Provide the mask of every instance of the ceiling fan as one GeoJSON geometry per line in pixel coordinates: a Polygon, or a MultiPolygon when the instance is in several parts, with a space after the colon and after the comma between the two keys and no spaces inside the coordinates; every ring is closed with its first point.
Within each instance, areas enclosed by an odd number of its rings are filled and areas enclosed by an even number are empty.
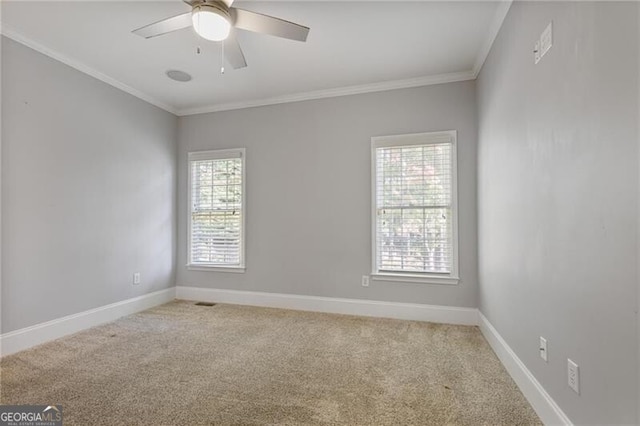
{"type": "Polygon", "coordinates": [[[234,29],[240,29],[305,42],[310,29],[304,26],[270,16],[230,6],[234,0],[182,0],[192,7],[191,11],[150,24],[132,31],[135,34],[145,38],[150,38],[193,26],[198,35],[208,40],[224,42],[224,55],[234,69],[242,68],[247,66],[244,55],[236,38],[234,29]]]}

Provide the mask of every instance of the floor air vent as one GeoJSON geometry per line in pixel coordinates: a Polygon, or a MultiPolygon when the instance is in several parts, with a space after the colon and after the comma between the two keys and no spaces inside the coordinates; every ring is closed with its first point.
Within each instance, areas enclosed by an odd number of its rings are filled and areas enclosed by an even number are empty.
{"type": "Polygon", "coordinates": [[[217,305],[215,303],[205,302],[198,302],[194,304],[197,306],[205,306],[209,307],[217,305]]]}

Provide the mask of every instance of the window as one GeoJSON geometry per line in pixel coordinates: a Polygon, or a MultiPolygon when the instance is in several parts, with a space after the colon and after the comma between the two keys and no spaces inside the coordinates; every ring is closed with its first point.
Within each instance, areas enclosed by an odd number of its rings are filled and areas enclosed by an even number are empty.
{"type": "Polygon", "coordinates": [[[452,284],[458,283],[456,156],[456,131],[380,137],[372,138],[373,202],[373,279],[452,284]]]}
{"type": "Polygon", "coordinates": [[[189,241],[188,266],[193,269],[204,268],[208,270],[223,270],[231,272],[244,272],[244,265],[245,179],[244,148],[224,150],[189,153],[189,241]]]}

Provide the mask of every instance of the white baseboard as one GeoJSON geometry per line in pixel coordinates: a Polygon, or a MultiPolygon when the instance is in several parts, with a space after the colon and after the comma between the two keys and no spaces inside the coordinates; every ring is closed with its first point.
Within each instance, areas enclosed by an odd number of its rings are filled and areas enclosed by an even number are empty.
{"type": "Polygon", "coordinates": [[[330,313],[412,320],[464,325],[478,325],[482,333],[509,373],[543,422],[549,425],[572,425],[571,421],[550,396],[484,315],[474,308],[455,307],[367,300],[230,290],[178,286],[93,309],[0,335],[0,352],[2,356],[8,355],[138,312],[178,299],[203,301],[330,313]]]}
{"type": "Polygon", "coordinates": [[[50,341],[105,323],[113,321],[121,317],[145,310],[175,300],[175,287],[158,291],[75,314],[0,335],[0,353],[3,357],[35,346],[50,341]]]}
{"type": "Polygon", "coordinates": [[[176,299],[235,304],[287,309],[353,315],[423,321],[463,325],[477,325],[478,311],[474,308],[455,307],[365,300],[271,293],[176,286],[176,299]]]}
{"type": "Polygon", "coordinates": [[[545,425],[572,425],[571,421],[551,397],[492,325],[483,314],[479,311],[479,327],[482,333],[504,366],[545,425]]]}
{"type": "Polygon", "coordinates": [[[330,313],[411,320],[464,325],[478,325],[482,333],[509,373],[543,422],[549,425],[572,425],[571,421],[550,396],[482,313],[474,308],[457,307],[391,302],[271,293],[217,289],[177,286],[50,321],[0,335],[0,355],[5,356],[138,312],[178,299],[203,301],[330,313]]]}

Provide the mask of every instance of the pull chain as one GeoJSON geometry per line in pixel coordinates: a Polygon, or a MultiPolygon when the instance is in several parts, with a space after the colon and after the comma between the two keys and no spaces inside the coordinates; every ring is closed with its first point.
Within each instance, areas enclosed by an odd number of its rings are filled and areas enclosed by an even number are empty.
{"type": "Polygon", "coordinates": [[[224,41],[221,41],[221,74],[223,74],[225,73],[224,62],[224,57],[225,59],[224,52],[224,41]]]}
{"type": "MultiPolygon", "coordinates": [[[[198,45],[196,49],[196,52],[199,56],[201,53],[201,47],[198,45]]],[[[198,17],[198,27],[200,27],[200,18],[201,14],[198,14],[197,19],[198,17]]]]}

